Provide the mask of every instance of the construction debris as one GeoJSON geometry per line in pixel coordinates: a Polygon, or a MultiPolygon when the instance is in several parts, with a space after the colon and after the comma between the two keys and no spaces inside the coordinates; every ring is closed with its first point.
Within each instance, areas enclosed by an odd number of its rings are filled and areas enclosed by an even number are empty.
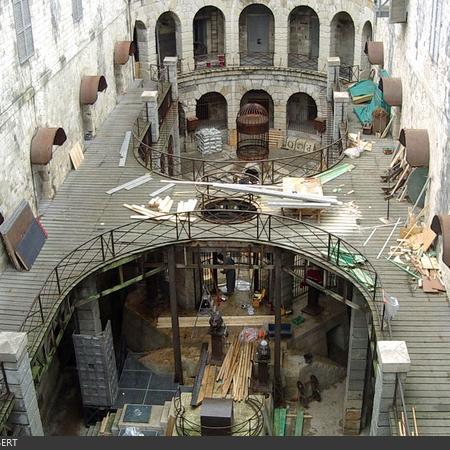
{"type": "Polygon", "coordinates": [[[119,191],[124,189],[126,190],[130,190],[145,183],[146,183],[152,179],[150,175],[146,173],[146,175],[140,177],[106,191],[107,194],[112,194],[119,191]]]}
{"type": "Polygon", "coordinates": [[[336,205],[341,205],[342,203],[334,196],[326,196],[317,194],[301,193],[290,193],[281,191],[279,187],[272,187],[257,185],[250,185],[226,183],[205,182],[183,181],[173,181],[173,183],[178,184],[201,185],[214,187],[218,189],[247,193],[264,196],[272,196],[287,199],[296,200],[299,202],[308,202],[329,204],[336,205]]]}
{"type": "Polygon", "coordinates": [[[347,172],[348,172],[354,169],[355,167],[354,165],[346,163],[337,166],[333,168],[314,176],[313,178],[318,179],[320,180],[322,184],[326,184],[327,182],[331,181],[347,172]]]}
{"type": "Polygon", "coordinates": [[[168,190],[172,189],[175,185],[174,183],[171,183],[164,186],[149,194],[151,198],[152,197],[156,197],[168,190]]]}
{"type": "Polygon", "coordinates": [[[124,140],[121,146],[120,153],[119,151],[120,158],[119,163],[119,167],[124,167],[126,163],[127,156],[130,142],[131,138],[131,131],[127,131],[125,134],[124,140]]]}
{"type": "MultiPolygon", "coordinates": [[[[173,221],[176,220],[174,215],[169,214],[173,204],[173,200],[168,195],[165,198],[155,197],[148,202],[148,206],[132,204],[134,205],[124,204],[123,206],[139,214],[130,216],[131,219],[135,219],[146,220],[150,219],[165,220],[169,220],[173,221]]],[[[189,212],[195,210],[197,203],[197,199],[191,199],[184,201],[179,201],[177,205],[177,213],[189,212]]],[[[179,219],[183,220],[187,220],[187,217],[183,214],[179,215],[179,219]]],[[[188,219],[192,222],[192,221],[196,220],[195,216],[188,219]]]]}
{"type": "Polygon", "coordinates": [[[427,293],[436,293],[445,292],[445,288],[442,280],[442,276],[439,264],[436,257],[436,253],[431,247],[437,235],[427,226],[417,220],[423,215],[423,210],[419,215],[415,217],[410,213],[409,218],[409,222],[406,227],[400,229],[400,237],[398,240],[398,245],[391,247],[387,259],[397,267],[415,279],[418,285],[427,293]]]}

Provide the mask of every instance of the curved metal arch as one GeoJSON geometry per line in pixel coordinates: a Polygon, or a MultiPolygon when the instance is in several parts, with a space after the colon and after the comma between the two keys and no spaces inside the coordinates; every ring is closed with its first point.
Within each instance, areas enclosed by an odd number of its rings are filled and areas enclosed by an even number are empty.
{"type": "Polygon", "coordinates": [[[264,213],[256,213],[254,219],[243,224],[213,225],[202,218],[202,211],[168,215],[166,220],[148,220],[131,222],[101,234],[87,241],[64,257],[48,276],[21,327],[21,331],[28,332],[30,354],[34,357],[55,317],[71,290],[85,278],[105,266],[131,256],[171,245],[188,243],[193,241],[206,242],[218,241],[225,242],[242,242],[268,245],[297,253],[312,261],[316,264],[352,282],[362,292],[370,307],[374,319],[381,325],[382,317],[382,296],[381,281],[373,266],[358,250],[338,237],[316,226],[293,219],[264,213]],[[351,255],[359,260],[357,277],[352,271],[344,255],[351,255]],[[365,278],[369,284],[361,282],[361,275],[365,278]],[[193,223],[190,219],[193,215],[197,218],[193,223]]]}

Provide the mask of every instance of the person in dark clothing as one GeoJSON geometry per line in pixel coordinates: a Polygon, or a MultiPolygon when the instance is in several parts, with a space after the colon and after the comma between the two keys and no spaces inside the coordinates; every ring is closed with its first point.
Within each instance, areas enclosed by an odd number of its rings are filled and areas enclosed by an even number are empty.
{"type": "MultiPolygon", "coordinates": [[[[226,275],[226,284],[227,290],[226,294],[229,295],[235,294],[234,293],[236,281],[236,270],[233,268],[227,268],[221,271],[226,275]]],[[[228,266],[231,265],[235,266],[235,261],[229,256],[224,256],[221,254],[217,254],[217,260],[224,265],[228,266]]]]}

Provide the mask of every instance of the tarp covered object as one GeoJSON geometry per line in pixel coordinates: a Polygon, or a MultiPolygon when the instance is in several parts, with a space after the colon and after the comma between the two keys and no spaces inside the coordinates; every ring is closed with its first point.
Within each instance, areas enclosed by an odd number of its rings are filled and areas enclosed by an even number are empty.
{"type": "Polygon", "coordinates": [[[351,95],[352,99],[356,97],[368,95],[373,95],[375,91],[376,87],[376,84],[371,80],[365,80],[357,83],[348,89],[349,94],[351,95]]]}
{"type": "MultiPolygon", "coordinates": [[[[372,124],[372,114],[376,109],[381,108],[385,110],[390,117],[391,108],[384,100],[384,96],[382,91],[370,80],[366,80],[371,82],[374,85],[373,96],[372,100],[369,104],[355,107],[353,110],[361,124],[372,124]]],[[[380,69],[380,77],[389,77],[389,73],[384,69],[380,69]]],[[[352,94],[349,89],[350,95],[355,95],[357,94],[352,94]]],[[[354,86],[358,88],[358,84],[354,86]]],[[[368,84],[366,88],[370,85],[368,84]]],[[[361,87],[364,88],[364,85],[361,87]]]]}
{"type": "Polygon", "coordinates": [[[375,110],[379,108],[384,109],[390,116],[391,108],[384,100],[383,92],[377,87],[375,87],[374,95],[371,102],[367,105],[356,107],[355,106],[353,110],[361,124],[372,124],[372,115],[375,110]]]}

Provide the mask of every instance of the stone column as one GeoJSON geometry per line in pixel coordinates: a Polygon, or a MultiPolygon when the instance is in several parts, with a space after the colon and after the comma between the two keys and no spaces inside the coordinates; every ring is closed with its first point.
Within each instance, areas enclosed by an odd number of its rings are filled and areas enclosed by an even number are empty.
{"type": "Polygon", "coordinates": [[[346,122],[348,117],[348,110],[350,103],[350,97],[348,92],[334,92],[333,97],[334,95],[333,128],[333,141],[339,140],[339,135],[340,125],[346,122]]]}
{"type": "Polygon", "coordinates": [[[145,91],[141,94],[141,98],[146,105],[147,117],[151,124],[152,142],[157,142],[159,139],[159,128],[158,105],[158,91],[145,91]]]}
{"type": "Polygon", "coordinates": [[[168,68],[169,80],[171,84],[172,90],[172,97],[174,101],[178,101],[178,93],[177,70],[177,57],[167,57],[165,58],[164,59],[164,66],[168,68]]]}
{"type": "MultiPolygon", "coordinates": [[[[368,343],[368,325],[366,317],[363,311],[352,309],[351,312],[347,374],[344,403],[343,426],[343,431],[345,435],[359,435],[361,426],[361,419],[367,359],[368,343]]],[[[355,290],[353,297],[353,303],[359,306],[363,306],[367,303],[360,292],[355,290]]]]}
{"type": "MultiPolygon", "coordinates": [[[[393,402],[397,375],[403,383],[410,368],[410,359],[405,341],[378,341],[377,348],[378,363],[375,369],[375,389],[373,405],[372,419],[370,429],[370,436],[390,436],[390,431],[389,415],[393,402]]],[[[397,390],[397,399],[400,394],[397,390]]]]}
{"type": "MultiPolygon", "coordinates": [[[[102,329],[98,299],[96,299],[76,307],[79,330],[79,334],[88,335],[95,335],[102,332],[102,329]]],[[[95,276],[90,276],[84,280],[77,289],[77,296],[80,301],[84,300],[92,296],[97,294],[96,280],[95,276]]]]}
{"type": "Polygon", "coordinates": [[[21,426],[25,435],[30,436],[44,436],[42,424],[31,369],[29,357],[27,349],[27,337],[25,332],[0,332],[0,361],[3,365],[5,370],[6,378],[10,391],[14,394],[15,399],[14,406],[9,418],[9,424],[16,426],[21,426]]]}
{"type": "Polygon", "coordinates": [[[278,14],[275,18],[275,28],[274,51],[274,67],[288,67],[288,25],[285,17],[279,17],[278,14]]]}
{"type": "Polygon", "coordinates": [[[326,97],[328,102],[331,102],[333,100],[334,84],[339,80],[340,66],[341,65],[339,57],[329,57],[327,63],[327,95],[326,97]]]}

